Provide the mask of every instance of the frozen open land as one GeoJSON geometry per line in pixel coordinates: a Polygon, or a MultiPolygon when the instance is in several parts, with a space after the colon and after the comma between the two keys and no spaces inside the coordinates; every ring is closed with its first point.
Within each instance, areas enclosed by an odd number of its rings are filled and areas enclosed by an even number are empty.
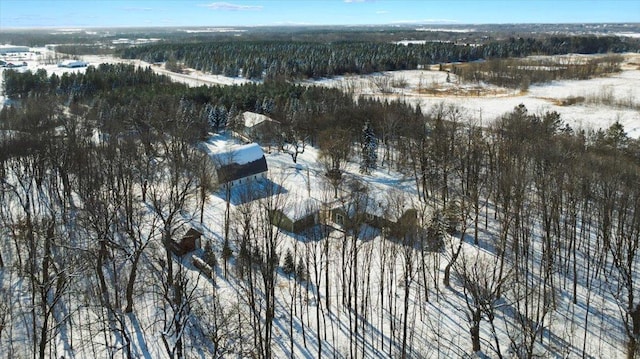
{"type": "MultiPolygon", "coordinates": [[[[460,82],[455,75],[439,70],[437,65],[428,70],[416,70],[387,72],[374,75],[341,77],[312,82],[324,86],[340,88],[359,96],[363,95],[398,100],[421,106],[423,110],[442,103],[453,104],[464,110],[471,117],[485,125],[523,103],[532,113],[543,113],[551,110],[560,113],[562,118],[575,129],[607,128],[617,120],[622,124],[630,137],[636,138],[640,137],[640,54],[624,54],[625,59],[620,72],[606,77],[582,80],[555,81],[551,83],[532,86],[526,91],[508,89],[482,83],[468,83],[460,82]],[[583,102],[564,106],[560,105],[564,100],[583,97],[583,102]],[[599,103],[601,98],[610,103],[599,103]]],[[[572,55],[577,57],[602,55],[572,55]]]]}

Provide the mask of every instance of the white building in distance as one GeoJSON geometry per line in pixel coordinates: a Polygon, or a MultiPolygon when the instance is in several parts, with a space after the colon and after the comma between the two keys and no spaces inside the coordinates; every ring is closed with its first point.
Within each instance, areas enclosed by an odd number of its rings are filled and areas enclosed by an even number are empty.
{"type": "Polygon", "coordinates": [[[0,45],[0,55],[6,55],[12,53],[30,52],[30,48],[25,46],[4,45],[0,45]]]}
{"type": "Polygon", "coordinates": [[[84,67],[88,66],[88,63],[83,61],[77,60],[64,60],[58,64],[58,67],[67,68],[75,68],[84,67]]]}

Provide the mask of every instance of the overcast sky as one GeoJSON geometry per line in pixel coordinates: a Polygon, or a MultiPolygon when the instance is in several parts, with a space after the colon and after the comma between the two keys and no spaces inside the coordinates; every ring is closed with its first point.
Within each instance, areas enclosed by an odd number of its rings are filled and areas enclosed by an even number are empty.
{"type": "Polygon", "coordinates": [[[552,23],[640,22],[640,0],[456,0],[442,1],[418,0],[231,0],[227,2],[160,0],[103,1],[85,0],[44,0],[40,1],[22,0],[0,0],[0,29],[50,27],[74,28],[78,27],[155,26],[212,26],[307,25],[343,25],[412,23],[437,24],[552,23]]]}

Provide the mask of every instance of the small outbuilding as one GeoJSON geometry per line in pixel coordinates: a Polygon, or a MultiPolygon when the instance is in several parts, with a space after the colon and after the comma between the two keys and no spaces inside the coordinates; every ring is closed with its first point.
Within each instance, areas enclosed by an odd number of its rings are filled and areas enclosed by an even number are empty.
{"type": "Polygon", "coordinates": [[[190,228],[183,236],[179,242],[174,241],[171,243],[173,252],[178,255],[183,255],[189,252],[195,251],[197,249],[201,248],[201,241],[202,233],[194,228],[190,228]]]}
{"type": "Polygon", "coordinates": [[[297,206],[286,206],[285,208],[271,211],[271,220],[272,224],[288,232],[299,234],[320,223],[320,210],[322,206],[321,202],[312,198],[308,198],[302,202],[297,206]]]}

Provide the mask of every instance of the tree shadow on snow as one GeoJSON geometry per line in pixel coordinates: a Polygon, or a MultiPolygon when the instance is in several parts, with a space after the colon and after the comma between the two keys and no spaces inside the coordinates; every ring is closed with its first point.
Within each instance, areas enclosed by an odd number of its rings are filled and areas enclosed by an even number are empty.
{"type": "Polygon", "coordinates": [[[248,203],[253,201],[267,198],[276,195],[288,193],[286,189],[278,184],[266,178],[261,178],[263,179],[254,180],[228,188],[222,187],[215,194],[216,196],[226,201],[227,200],[233,205],[239,205],[248,203]]]}

